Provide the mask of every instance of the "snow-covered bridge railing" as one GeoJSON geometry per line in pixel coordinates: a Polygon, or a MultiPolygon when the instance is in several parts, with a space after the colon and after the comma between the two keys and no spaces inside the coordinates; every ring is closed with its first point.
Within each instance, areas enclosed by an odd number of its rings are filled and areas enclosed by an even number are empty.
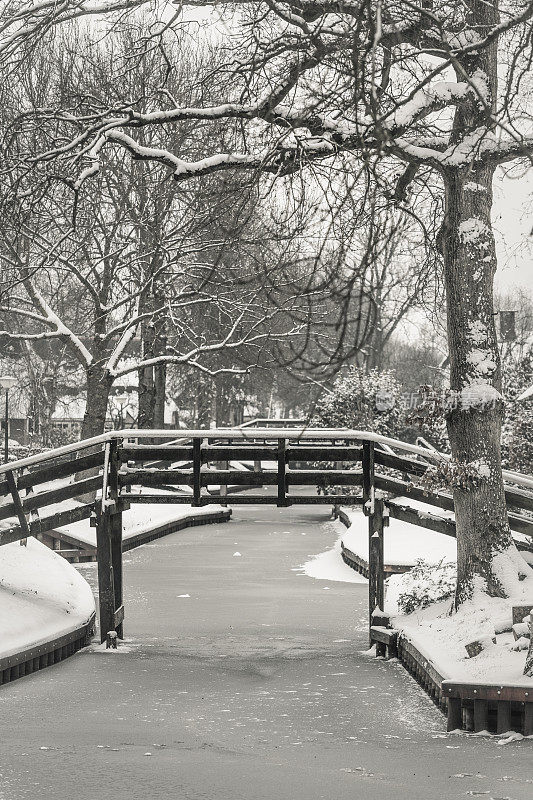
{"type": "MultiPolygon", "coordinates": [[[[0,467],[0,492],[5,498],[0,507],[0,545],[92,516],[96,530],[101,636],[112,630],[122,635],[122,512],[133,503],[187,503],[197,507],[212,503],[214,491],[228,504],[267,503],[283,507],[295,504],[362,505],[369,520],[369,608],[382,607],[384,590],[383,531],[389,515],[427,529],[455,536],[454,518],[415,510],[397,497],[410,498],[453,513],[452,495],[422,488],[408,476],[420,477],[431,463],[447,458],[436,451],[364,431],[286,427],[250,427],[230,429],[180,430],[176,441],[176,431],[127,430],[113,432],[0,467]],[[253,492],[253,487],[272,487],[272,492],[253,492]],[[252,490],[244,494],[237,493],[245,487],[252,490]],[[301,487],[311,490],[302,495],[301,487]]],[[[518,535],[533,534],[533,478],[505,472],[511,527],[518,535]]]]}

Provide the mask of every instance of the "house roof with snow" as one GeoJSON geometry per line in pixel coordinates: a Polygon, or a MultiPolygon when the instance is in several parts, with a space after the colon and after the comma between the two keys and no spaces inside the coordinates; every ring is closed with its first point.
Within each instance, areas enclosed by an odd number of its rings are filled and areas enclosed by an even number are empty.
{"type": "MultiPolygon", "coordinates": [[[[112,393],[109,397],[106,417],[109,422],[119,418],[127,425],[134,423],[138,415],[138,396],[136,390],[122,394],[112,393]]],[[[64,396],[59,398],[51,417],[53,421],[82,422],[85,414],[86,406],[85,396],[64,396]]],[[[164,423],[170,425],[174,424],[177,405],[171,398],[167,398],[165,403],[164,418],[164,423]]]]}

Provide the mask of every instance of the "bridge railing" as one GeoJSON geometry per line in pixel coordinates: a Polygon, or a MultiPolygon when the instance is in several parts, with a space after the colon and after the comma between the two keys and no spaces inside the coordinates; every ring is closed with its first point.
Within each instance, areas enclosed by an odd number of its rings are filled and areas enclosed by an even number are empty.
{"type": "MultiPolygon", "coordinates": [[[[216,489],[222,502],[234,504],[268,503],[283,507],[295,504],[361,505],[369,520],[369,611],[384,604],[383,536],[389,516],[451,536],[456,536],[454,518],[439,511],[453,512],[453,498],[448,492],[429,491],[415,483],[431,464],[449,457],[417,444],[410,444],[369,432],[344,429],[278,428],[252,426],[238,429],[180,430],[176,441],[177,431],[127,430],[113,432],[0,467],[0,527],[0,545],[90,517],[96,528],[101,636],[112,630],[122,636],[122,513],[133,503],[188,503],[198,507],[213,502],[216,489]],[[435,513],[420,512],[409,504],[409,498],[436,508],[435,513]],[[311,491],[301,495],[301,487],[311,487],[311,491]],[[240,494],[245,487],[252,491],[240,494]]],[[[523,534],[533,537],[533,478],[505,471],[510,527],[518,536],[517,545],[525,549],[523,534]]]]}

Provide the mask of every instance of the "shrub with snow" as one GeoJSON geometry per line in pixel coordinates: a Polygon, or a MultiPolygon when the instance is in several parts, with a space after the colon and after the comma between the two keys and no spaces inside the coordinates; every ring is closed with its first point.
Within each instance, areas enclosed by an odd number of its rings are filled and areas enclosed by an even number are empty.
{"type": "Polygon", "coordinates": [[[404,426],[405,400],[402,391],[402,386],[390,370],[380,371],[374,368],[368,372],[359,367],[351,366],[335,382],[330,393],[322,397],[316,406],[311,425],[318,427],[334,428],[345,427],[367,430],[397,438],[404,426]]]}
{"type": "Polygon", "coordinates": [[[517,397],[531,385],[533,373],[533,347],[520,358],[512,359],[504,359],[503,367],[504,393],[506,401],[505,418],[502,430],[502,462],[504,467],[528,474],[533,473],[533,440],[531,434],[533,427],[533,396],[523,401],[517,401],[517,397]]]}
{"type": "Polygon", "coordinates": [[[428,563],[422,559],[418,559],[412,569],[401,577],[401,585],[398,597],[398,608],[403,613],[408,614],[418,609],[422,609],[436,602],[451,598],[455,592],[457,571],[456,563],[441,561],[435,564],[428,563]]]}

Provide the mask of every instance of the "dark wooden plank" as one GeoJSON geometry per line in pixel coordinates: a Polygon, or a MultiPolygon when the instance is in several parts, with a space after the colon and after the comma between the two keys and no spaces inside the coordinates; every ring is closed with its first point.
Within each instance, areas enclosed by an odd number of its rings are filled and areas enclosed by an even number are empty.
{"type": "Polygon", "coordinates": [[[286,461],[286,439],[278,439],[278,452],[277,459],[278,463],[277,480],[277,506],[282,507],[287,506],[286,497],[287,488],[286,473],[287,466],[286,461]]]}
{"type": "Polygon", "coordinates": [[[370,630],[371,636],[372,641],[378,641],[383,643],[387,645],[396,644],[398,637],[398,631],[392,629],[388,629],[382,626],[377,626],[373,625],[370,630]]]}
{"type": "Polygon", "coordinates": [[[476,698],[492,701],[519,702],[531,702],[531,686],[523,685],[479,684],[473,682],[467,683],[461,683],[451,680],[447,680],[443,682],[443,689],[445,697],[455,697],[464,700],[472,700],[476,698]]]}
{"type": "Polygon", "coordinates": [[[10,492],[13,499],[13,503],[19,522],[20,529],[23,533],[25,538],[30,535],[28,524],[28,522],[24,513],[22,502],[18,491],[16,482],[12,471],[10,470],[5,473],[10,492]]]}
{"type": "Polygon", "coordinates": [[[505,733],[512,730],[511,719],[511,706],[509,701],[503,700],[497,701],[497,718],[496,733],[499,734],[505,733]]]}
{"type": "MultiPolygon", "coordinates": [[[[192,498],[191,494],[169,494],[161,495],[141,494],[127,493],[121,495],[121,500],[131,503],[152,504],[191,504],[192,498]]],[[[208,502],[213,502],[212,498],[208,498],[208,502]]]]}
{"type": "Polygon", "coordinates": [[[440,518],[423,512],[419,512],[407,506],[391,500],[388,504],[390,515],[391,517],[434,531],[456,538],[456,528],[454,519],[440,518]]]}
{"type": "Polygon", "coordinates": [[[220,484],[233,485],[238,486],[242,485],[257,486],[263,485],[276,486],[278,480],[276,472],[256,472],[249,470],[206,470],[202,470],[200,477],[201,485],[206,486],[220,484]]]}
{"type": "Polygon", "coordinates": [[[102,477],[97,475],[93,477],[88,478],[51,490],[34,494],[24,500],[23,506],[26,511],[36,510],[52,504],[56,503],[92,492],[100,488],[102,484],[102,477]]]}
{"type": "Polygon", "coordinates": [[[96,536],[97,546],[98,579],[99,597],[99,612],[100,640],[103,644],[106,639],[107,633],[115,630],[115,600],[114,595],[113,572],[111,558],[110,533],[110,516],[108,512],[104,511],[97,514],[96,536]]]}
{"type": "Polygon", "coordinates": [[[488,730],[488,701],[484,699],[474,699],[474,732],[479,733],[488,730]]]}
{"type": "Polygon", "coordinates": [[[103,465],[103,451],[55,464],[30,471],[20,476],[18,483],[19,488],[25,488],[34,487],[44,482],[47,482],[72,475],[86,470],[95,468],[103,465]]]}
{"type": "Polygon", "coordinates": [[[329,495],[288,495],[287,498],[291,505],[308,504],[327,504],[331,505],[335,504],[350,505],[362,505],[362,497],[355,495],[329,495]]]}
{"type": "Polygon", "coordinates": [[[374,457],[376,463],[403,472],[416,475],[423,475],[426,471],[429,464],[417,461],[407,457],[384,452],[376,448],[374,457]]]}
{"type": "Polygon", "coordinates": [[[164,485],[186,485],[190,486],[193,484],[194,476],[190,470],[172,469],[155,469],[133,469],[121,470],[118,477],[120,486],[128,486],[135,485],[156,487],[160,487],[164,485]]]}
{"type": "Polygon", "coordinates": [[[13,502],[9,502],[1,505],[0,508],[0,520],[7,519],[16,516],[16,510],[15,506],[13,502]]]}
{"type": "Polygon", "coordinates": [[[373,503],[374,493],[375,451],[374,442],[363,442],[362,462],[363,476],[362,482],[363,492],[363,510],[365,515],[371,514],[371,507],[373,503]]]}
{"type": "MultiPolygon", "coordinates": [[[[40,493],[35,493],[23,499],[22,504],[25,513],[43,508],[49,505],[58,503],[63,501],[94,490],[100,487],[101,483],[101,476],[90,478],[40,493]]],[[[12,517],[16,514],[16,509],[13,503],[0,507],[0,520],[12,517]]]]}
{"type": "Polygon", "coordinates": [[[201,449],[201,455],[202,463],[221,461],[264,460],[277,461],[277,447],[258,446],[253,444],[249,446],[233,445],[215,445],[203,446],[201,449]]]}
{"type": "Polygon", "coordinates": [[[368,627],[372,628],[372,616],[376,608],[383,610],[384,601],[384,501],[379,498],[375,498],[374,503],[374,512],[368,516],[369,550],[369,584],[368,589],[370,622],[368,627]]]}
{"type": "MultiPolygon", "coordinates": [[[[109,530],[111,555],[111,562],[113,575],[114,605],[116,609],[123,608],[123,570],[122,547],[123,524],[122,515],[122,504],[119,500],[120,487],[118,478],[120,463],[118,452],[118,442],[114,440],[110,443],[108,484],[109,500],[114,504],[110,514],[109,530]]],[[[124,615],[122,612],[122,619],[117,622],[117,612],[115,612],[115,629],[119,638],[123,639],[123,621],[124,615]]]]}
{"type": "Polygon", "coordinates": [[[533,697],[531,702],[527,702],[524,704],[523,717],[523,728],[522,732],[524,736],[533,736],[533,697]]]}
{"type": "Polygon", "coordinates": [[[533,537],[533,519],[520,515],[509,512],[508,515],[509,526],[513,531],[527,534],[533,537]]]}
{"type": "Polygon", "coordinates": [[[171,461],[191,460],[193,456],[193,449],[191,445],[187,446],[160,446],[138,445],[131,445],[124,447],[119,447],[118,454],[121,463],[125,463],[129,461],[135,461],[133,462],[156,460],[173,462],[171,461]]]}
{"type": "Polygon", "coordinates": [[[447,731],[450,732],[457,730],[462,730],[462,707],[461,700],[456,698],[448,698],[447,704],[448,710],[447,731]]]}
{"type": "Polygon", "coordinates": [[[513,487],[511,488],[506,488],[505,493],[506,499],[508,504],[521,509],[533,510],[533,492],[513,487]]]}
{"type": "Polygon", "coordinates": [[[302,445],[294,446],[290,444],[287,448],[287,461],[332,461],[330,462],[343,461],[360,462],[362,459],[363,448],[357,445],[351,446],[315,446],[311,445],[307,447],[302,445]]]}
{"type": "Polygon", "coordinates": [[[286,480],[289,485],[309,485],[330,486],[334,485],[347,486],[361,486],[363,481],[363,474],[361,470],[344,470],[340,469],[322,470],[288,470],[286,473],[286,480]]]}
{"type": "Polygon", "coordinates": [[[193,459],[192,482],[193,493],[192,506],[199,506],[201,502],[201,439],[193,439],[193,459]]]}
{"type": "MultiPolygon", "coordinates": [[[[36,535],[39,533],[45,533],[59,527],[73,523],[90,517],[93,509],[92,505],[83,505],[72,509],[54,514],[48,517],[44,517],[28,523],[30,535],[36,535]]],[[[6,544],[22,539],[25,535],[19,526],[0,531],[0,546],[6,544]]]]}
{"type": "Polygon", "coordinates": [[[55,550],[56,554],[61,556],[66,559],[75,558],[85,558],[89,556],[93,557],[97,557],[97,552],[96,548],[85,547],[84,549],[74,548],[64,548],[57,550],[55,550]]]}
{"type": "Polygon", "coordinates": [[[454,504],[452,496],[443,493],[429,492],[418,487],[406,481],[401,480],[377,473],[375,475],[375,484],[376,488],[401,496],[407,496],[411,497],[415,500],[442,508],[446,510],[454,511],[454,504]]]}

